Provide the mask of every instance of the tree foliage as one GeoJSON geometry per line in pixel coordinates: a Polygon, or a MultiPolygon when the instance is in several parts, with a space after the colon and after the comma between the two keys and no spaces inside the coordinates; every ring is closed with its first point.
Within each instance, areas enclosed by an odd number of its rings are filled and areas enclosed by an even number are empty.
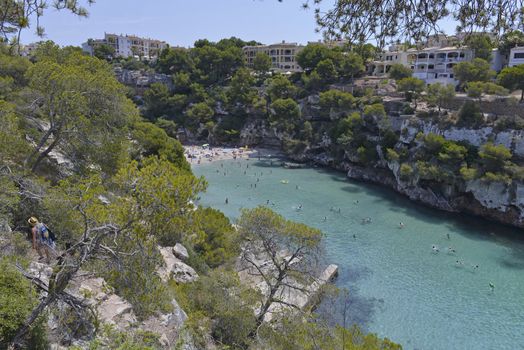
{"type": "Polygon", "coordinates": [[[456,79],[457,79],[463,87],[466,83],[474,81],[480,81],[485,82],[491,79],[496,73],[492,70],[491,70],[489,62],[486,61],[480,58],[476,58],[470,62],[468,61],[459,63],[453,67],[453,71],[456,79]]]}
{"type": "Polygon", "coordinates": [[[405,66],[401,64],[393,64],[390,69],[389,72],[389,77],[398,81],[412,76],[412,70],[408,67],[405,66]]]}
{"type": "Polygon", "coordinates": [[[501,72],[498,77],[498,83],[502,86],[512,91],[519,89],[521,90],[521,101],[524,101],[524,65],[519,65],[517,66],[504,68],[501,72]]]}
{"type": "Polygon", "coordinates": [[[443,85],[439,83],[435,83],[429,85],[427,89],[426,99],[429,104],[437,106],[440,113],[442,106],[450,102],[455,96],[455,89],[453,85],[443,85]]]}
{"type": "Polygon", "coordinates": [[[365,0],[336,0],[331,9],[326,9],[321,6],[323,0],[305,1],[305,6],[316,4],[315,12],[317,24],[328,38],[346,38],[352,43],[362,43],[372,39],[376,40],[380,47],[384,47],[388,40],[395,39],[410,38],[416,42],[421,41],[429,35],[441,32],[440,25],[442,20],[452,20],[458,23],[457,32],[491,32],[499,35],[511,29],[516,28],[522,29],[524,25],[521,10],[524,5],[523,0],[513,1],[487,1],[477,0],[473,1],[459,0],[452,1],[444,0],[419,0],[403,4],[387,1],[370,2],[365,0]]]}
{"type": "Polygon", "coordinates": [[[287,133],[292,133],[296,126],[296,124],[299,119],[301,115],[299,107],[297,103],[293,99],[287,98],[285,99],[278,99],[271,103],[270,108],[271,108],[271,112],[269,120],[272,126],[276,127],[278,129],[287,133]]]}
{"type": "Polygon", "coordinates": [[[53,2],[42,0],[37,1],[29,0],[0,0],[0,34],[6,42],[12,37],[15,37],[18,41],[21,31],[31,26],[31,22],[36,23],[35,33],[40,36],[44,36],[44,29],[40,24],[40,19],[47,10],[50,4],[56,10],[65,10],[81,17],[87,17],[88,13],[87,9],[83,4],[91,5],[95,0],[89,0],[53,1],[53,2]]]}

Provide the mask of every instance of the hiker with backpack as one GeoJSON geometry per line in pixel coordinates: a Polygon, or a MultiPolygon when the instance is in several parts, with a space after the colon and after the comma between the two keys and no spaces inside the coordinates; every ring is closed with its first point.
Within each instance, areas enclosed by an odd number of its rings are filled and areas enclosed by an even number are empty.
{"type": "Polygon", "coordinates": [[[46,259],[46,263],[50,264],[52,255],[54,257],[55,245],[55,240],[56,240],[54,235],[45,224],[40,222],[36,217],[29,217],[28,222],[32,227],[32,242],[33,248],[38,252],[39,256],[39,261],[46,259]]]}

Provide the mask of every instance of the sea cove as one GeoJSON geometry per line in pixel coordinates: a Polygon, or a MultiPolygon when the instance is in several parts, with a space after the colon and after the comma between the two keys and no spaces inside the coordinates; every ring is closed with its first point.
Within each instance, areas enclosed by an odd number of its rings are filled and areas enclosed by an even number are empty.
{"type": "Polygon", "coordinates": [[[198,204],[218,208],[234,219],[239,216],[239,209],[267,205],[289,219],[299,221],[321,229],[325,234],[324,242],[327,262],[338,264],[340,269],[336,285],[349,288],[352,320],[368,331],[377,333],[403,345],[405,349],[516,349],[524,343],[524,247],[524,235],[522,231],[468,216],[445,213],[418,205],[401,196],[381,187],[348,180],[343,174],[312,168],[290,170],[282,168],[279,161],[267,159],[217,161],[192,167],[195,174],[205,176],[209,184],[207,192],[203,194],[198,204]]]}

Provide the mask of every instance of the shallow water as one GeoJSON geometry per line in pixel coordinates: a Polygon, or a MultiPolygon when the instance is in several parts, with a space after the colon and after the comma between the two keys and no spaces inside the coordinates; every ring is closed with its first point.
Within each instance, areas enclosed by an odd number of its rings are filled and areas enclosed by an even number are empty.
{"type": "Polygon", "coordinates": [[[226,161],[199,165],[193,168],[195,174],[205,176],[209,183],[208,191],[202,195],[199,204],[218,208],[231,218],[238,217],[240,208],[267,204],[286,218],[302,222],[320,229],[325,233],[326,260],[339,265],[340,275],[335,284],[349,289],[351,320],[368,331],[377,333],[403,345],[404,349],[524,349],[524,231],[509,228],[464,215],[449,214],[423,207],[381,187],[347,180],[342,174],[319,169],[303,169],[289,170],[277,166],[278,161],[252,160],[226,161]],[[362,223],[362,218],[371,217],[371,223],[362,223]],[[405,227],[400,230],[398,222],[403,222],[405,227]],[[451,246],[457,253],[447,252],[451,246]],[[433,251],[432,246],[438,247],[439,252],[433,251]],[[495,285],[494,291],[489,286],[490,282],[495,285]],[[301,203],[303,210],[296,210],[301,203]],[[286,185],[280,180],[289,180],[286,185]]]}

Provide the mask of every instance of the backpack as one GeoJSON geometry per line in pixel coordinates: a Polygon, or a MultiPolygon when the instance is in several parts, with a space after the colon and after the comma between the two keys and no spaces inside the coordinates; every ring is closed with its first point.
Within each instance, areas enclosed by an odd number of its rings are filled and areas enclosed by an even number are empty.
{"type": "Polygon", "coordinates": [[[45,224],[41,223],[38,228],[38,231],[42,239],[47,241],[48,240],[53,242],[56,241],[56,238],[54,234],[45,224]]]}

